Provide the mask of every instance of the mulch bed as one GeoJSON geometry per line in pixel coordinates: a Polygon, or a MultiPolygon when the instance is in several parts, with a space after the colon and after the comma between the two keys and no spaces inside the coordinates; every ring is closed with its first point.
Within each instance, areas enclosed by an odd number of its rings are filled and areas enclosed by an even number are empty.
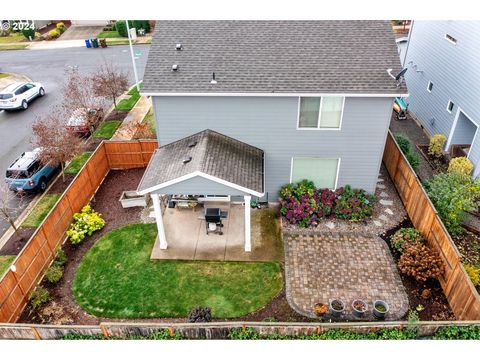
{"type": "Polygon", "coordinates": [[[36,228],[20,228],[18,230],[20,237],[15,232],[0,250],[0,255],[18,255],[30,238],[34,232],[35,232],[36,228]]]}
{"type": "Polygon", "coordinates": [[[417,149],[419,149],[421,154],[426,160],[432,169],[436,174],[442,173],[446,173],[448,169],[449,159],[448,155],[444,155],[438,158],[429,154],[428,151],[428,145],[421,144],[417,144],[417,149]]]}
{"type": "MultiPolygon", "coordinates": [[[[411,310],[415,310],[419,304],[424,307],[423,311],[418,311],[419,319],[423,321],[434,320],[434,321],[445,320],[454,320],[456,319],[448,303],[448,301],[441,287],[440,283],[436,280],[429,280],[424,283],[419,282],[409,276],[404,275],[399,271],[400,276],[409,300],[410,308],[411,310]],[[425,290],[430,293],[430,296],[426,299],[421,295],[425,290]]],[[[394,251],[391,246],[389,239],[398,229],[405,227],[414,227],[409,218],[404,220],[399,225],[380,235],[380,236],[388,245],[395,261],[397,264],[400,257],[397,251],[394,251]]]]}
{"type": "Polygon", "coordinates": [[[116,110],[112,110],[105,119],[106,121],[109,120],[118,120],[123,121],[127,116],[129,112],[128,110],[122,110],[120,111],[116,110]]]}
{"type": "Polygon", "coordinates": [[[63,193],[67,188],[73,180],[75,178],[76,174],[65,174],[65,180],[64,182],[62,176],[59,177],[54,183],[51,187],[48,192],[49,194],[58,193],[63,193]]]}

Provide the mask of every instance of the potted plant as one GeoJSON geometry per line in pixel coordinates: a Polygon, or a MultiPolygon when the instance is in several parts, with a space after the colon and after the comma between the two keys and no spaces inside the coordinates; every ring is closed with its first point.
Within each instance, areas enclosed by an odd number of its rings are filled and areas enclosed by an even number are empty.
{"type": "Polygon", "coordinates": [[[329,306],[331,312],[334,317],[340,317],[340,315],[342,315],[345,309],[345,306],[343,302],[337,299],[334,299],[330,301],[329,306]]]}
{"type": "Polygon", "coordinates": [[[324,315],[328,312],[328,305],[321,303],[316,303],[314,306],[314,311],[315,313],[318,317],[322,317],[324,315]]]}
{"type": "Polygon", "coordinates": [[[384,319],[389,310],[389,306],[385,301],[381,300],[376,300],[374,303],[373,309],[373,313],[376,318],[379,319],[384,319]]]}
{"type": "Polygon", "coordinates": [[[352,307],[354,316],[359,317],[363,317],[367,310],[368,310],[368,306],[366,302],[362,300],[358,299],[357,299],[352,302],[352,307]]]}

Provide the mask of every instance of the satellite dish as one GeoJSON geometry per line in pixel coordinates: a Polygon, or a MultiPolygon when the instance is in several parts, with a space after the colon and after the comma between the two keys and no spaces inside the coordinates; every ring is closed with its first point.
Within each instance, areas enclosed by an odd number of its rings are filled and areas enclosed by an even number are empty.
{"type": "Polygon", "coordinates": [[[387,69],[387,73],[390,74],[388,75],[397,81],[399,81],[404,75],[408,69],[409,68],[405,68],[401,70],[397,75],[393,75],[392,73],[393,69],[387,69]]]}

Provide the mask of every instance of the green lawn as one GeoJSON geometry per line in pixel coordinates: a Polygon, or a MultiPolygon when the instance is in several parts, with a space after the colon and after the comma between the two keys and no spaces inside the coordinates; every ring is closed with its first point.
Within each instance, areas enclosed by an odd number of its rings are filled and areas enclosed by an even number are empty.
{"type": "MultiPolygon", "coordinates": [[[[130,98],[126,99],[122,99],[117,105],[116,109],[119,110],[131,110],[135,105],[140,98],[140,95],[138,91],[136,86],[134,86],[128,93],[129,96],[130,94],[130,98]]],[[[140,84],[141,88],[142,84],[140,84]]]]}
{"type": "Polygon", "coordinates": [[[77,271],[72,288],[76,300],[82,308],[93,315],[116,318],[185,317],[192,308],[199,306],[211,306],[213,316],[217,318],[231,318],[245,315],[266,305],[282,289],[283,283],[279,262],[254,262],[187,261],[165,260],[151,261],[150,256],[157,232],[155,224],[132,224],[112,231],[101,238],[85,255],[77,271]]]}
{"type": "Polygon", "coordinates": [[[21,32],[13,32],[6,36],[1,36],[0,39],[0,43],[4,44],[7,43],[14,43],[19,42],[26,41],[26,39],[21,32]]]}
{"type": "Polygon", "coordinates": [[[5,78],[9,76],[11,75],[8,73],[0,73],[0,78],[5,78]]]}
{"type": "Polygon", "coordinates": [[[11,45],[0,45],[0,51],[5,50],[17,50],[24,49],[29,45],[27,44],[15,44],[11,45]]]}
{"type": "Polygon", "coordinates": [[[117,120],[107,120],[109,121],[104,121],[95,131],[92,136],[95,138],[99,138],[110,139],[113,135],[122,122],[123,121],[117,120]]]}
{"type": "Polygon", "coordinates": [[[21,227],[26,228],[38,227],[45,218],[50,210],[55,204],[59,198],[60,198],[61,194],[46,194],[36,205],[21,225],[21,227]]]}
{"type": "Polygon", "coordinates": [[[77,174],[85,163],[89,158],[91,156],[92,152],[84,152],[84,153],[77,155],[70,163],[65,169],[65,174],[77,174]]]}
{"type": "Polygon", "coordinates": [[[97,36],[97,38],[122,38],[122,36],[116,31],[101,31],[97,36]]]}
{"type": "Polygon", "coordinates": [[[108,40],[107,38],[107,46],[116,45],[129,45],[129,43],[128,39],[123,39],[123,38],[120,40],[108,40]]]}
{"type": "Polygon", "coordinates": [[[7,255],[5,256],[0,256],[0,277],[2,277],[2,276],[6,270],[10,267],[11,264],[14,260],[16,256],[7,255]]]}

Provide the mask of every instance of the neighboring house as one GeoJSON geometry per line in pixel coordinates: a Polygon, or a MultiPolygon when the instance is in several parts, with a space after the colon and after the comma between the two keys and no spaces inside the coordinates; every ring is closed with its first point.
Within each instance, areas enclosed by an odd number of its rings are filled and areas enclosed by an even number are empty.
{"type": "MultiPolygon", "coordinates": [[[[401,67],[393,33],[389,21],[160,21],[156,29],[145,72],[142,94],[152,96],[159,144],[163,146],[156,152],[139,187],[140,194],[154,194],[155,209],[159,208],[157,194],[191,194],[245,196],[245,216],[249,218],[250,196],[266,201],[277,201],[280,186],[304,179],[312,180],[317,187],[334,189],[348,184],[374,193],[381,163],[394,97],[407,95],[405,84],[399,84],[386,72],[399,73],[401,67]],[[211,146],[212,141],[184,140],[192,135],[210,138],[212,134],[238,144],[230,147],[211,146]],[[175,147],[178,141],[191,143],[191,147],[175,147]],[[263,164],[258,163],[258,151],[262,152],[263,164]],[[165,158],[164,152],[176,157],[171,161],[165,158]]],[[[245,249],[250,247],[247,224],[245,249]]],[[[157,210],[157,223],[161,215],[157,210]]]]}
{"type": "Polygon", "coordinates": [[[409,69],[405,76],[410,95],[406,100],[409,105],[409,111],[421,124],[429,135],[440,133],[447,135],[446,151],[450,151],[455,155],[465,153],[474,165],[474,177],[478,176],[480,172],[480,136],[476,136],[480,122],[480,68],[479,64],[480,50],[479,42],[480,36],[480,21],[414,21],[410,31],[408,44],[402,64],[409,69]]]}

